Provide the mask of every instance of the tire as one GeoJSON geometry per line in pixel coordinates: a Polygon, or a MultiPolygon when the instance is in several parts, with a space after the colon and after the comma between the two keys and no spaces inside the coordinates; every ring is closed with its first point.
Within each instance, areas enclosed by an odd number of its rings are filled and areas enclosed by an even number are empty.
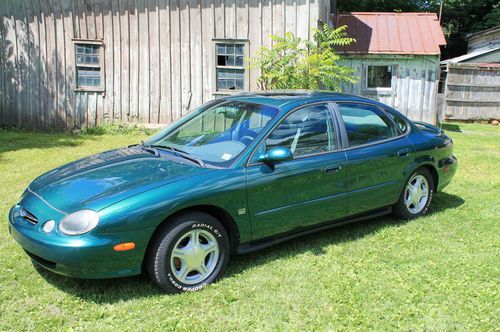
{"type": "Polygon", "coordinates": [[[407,180],[397,203],[393,207],[393,214],[395,217],[407,220],[416,218],[426,214],[433,198],[434,188],[433,178],[430,172],[424,168],[419,168],[407,180]],[[420,187],[418,186],[418,182],[420,182],[420,187]]]}
{"type": "Polygon", "coordinates": [[[228,263],[230,251],[230,243],[228,235],[222,224],[215,218],[207,214],[199,212],[190,212],[175,217],[167,223],[164,227],[160,228],[153,238],[146,257],[146,266],[148,274],[154,283],[163,290],[169,293],[179,293],[199,290],[219,279],[228,263]]]}

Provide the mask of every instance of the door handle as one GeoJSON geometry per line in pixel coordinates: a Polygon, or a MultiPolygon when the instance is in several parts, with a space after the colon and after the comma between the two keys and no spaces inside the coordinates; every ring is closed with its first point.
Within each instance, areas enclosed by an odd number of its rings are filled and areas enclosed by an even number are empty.
{"type": "Polygon", "coordinates": [[[397,156],[400,157],[407,157],[409,154],[409,149],[407,148],[400,150],[397,152],[397,156]]]}
{"type": "Polygon", "coordinates": [[[342,168],[342,164],[336,164],[334,165],[326,166],[324,169],[324,173],[327,174],[335,173],[341,170],[342,168]]]}

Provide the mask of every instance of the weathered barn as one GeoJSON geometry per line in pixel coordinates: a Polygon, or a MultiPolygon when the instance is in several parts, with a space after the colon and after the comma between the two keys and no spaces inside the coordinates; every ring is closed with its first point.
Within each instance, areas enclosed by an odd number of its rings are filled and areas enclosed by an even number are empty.
{"type": "Polygon", "coordinates": [[[254,89],[258,71],[246,69],[245,59],[263,45],[271,46],[270,34],[283,35],[285,31],[290,31],[303,38],[308,38],[320,20],[328,21],[330,0],[72,0],[51,1],[47,0],[3,0],[0,9],[0,125],[45,128],[66,128],[92,125],[103,120],[116,120],[157,124],[170,123],[198,105],[219,95],[254,89]]]}
{"type": "Polygon", "coordinates": [[[340,13],[334,16],[334,22],[336,26],[347,25],[349,35],[358,41],[339,50],[345,60],[345,64],[355,69],[360,77],[358,84],[348,85],[344,89],[348,92],[373,98],[390,105],[401,111],[412,119],[431,123],[435,123],[437,118],[437,92],[439,77],[440,46],[445,45],[445,39],[436,15],[432,13],[340,13]]]}

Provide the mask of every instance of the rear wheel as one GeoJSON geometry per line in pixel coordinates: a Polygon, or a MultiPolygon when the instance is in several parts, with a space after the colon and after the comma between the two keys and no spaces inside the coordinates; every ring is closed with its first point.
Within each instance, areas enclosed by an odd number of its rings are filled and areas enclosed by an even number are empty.
{"type": "Polygon", "coordinates": [[[408,179],[402,192],[399,200],[393,208],[393,213],[396,217],[404,219],[411,219],[426,214],[432,200],[434,184],[432,176],[428,170],[424,168],[422,168],[415,171],[408,179]]]}
{"type": "Polygon", "coordinates": [[[227,233],[220,222],[211,216],[200,212],[191,212],[176,217],[155,235],[146,258],[147,270],[152,280],[161,288],[171,293],[186,291],[196,291],[217,280],[222,274],[229,260],[229,239],[227,233]]]}

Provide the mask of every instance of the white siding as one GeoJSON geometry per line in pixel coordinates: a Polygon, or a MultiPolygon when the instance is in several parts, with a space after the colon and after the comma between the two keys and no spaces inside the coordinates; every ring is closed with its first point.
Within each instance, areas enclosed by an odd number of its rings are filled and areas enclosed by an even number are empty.
{"type": "Polygon", "coordinates": [[[357,83],[345,86],[345,92],[363,96],[374,99],[391,106],[408,116],[411,120],[421,121],[432,123],[436,123],[437,97],[437,88],[439,77],[439,56],[428,55],[426,56],[405,56],[377,55],[363,56],[350,56],[344,59],[344,64],[349,66],[355,69],[360,77],[357,83]],[[365,83],[365,68],[369,65],[393,65],[397,66],[397,76],[393,84],[392,90],[383,93],[372,91],[367,91],[365,83]]]}

